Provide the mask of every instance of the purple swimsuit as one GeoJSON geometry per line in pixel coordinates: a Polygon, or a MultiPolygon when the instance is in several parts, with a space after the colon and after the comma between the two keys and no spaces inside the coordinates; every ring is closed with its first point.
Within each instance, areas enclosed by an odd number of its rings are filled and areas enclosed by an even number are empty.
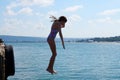
{"type": "Polygon", "coordinates": [[[54,40],[58,32],[58,30],[56,29],[52,29],[47,39],[53,39],[54,40]]]}

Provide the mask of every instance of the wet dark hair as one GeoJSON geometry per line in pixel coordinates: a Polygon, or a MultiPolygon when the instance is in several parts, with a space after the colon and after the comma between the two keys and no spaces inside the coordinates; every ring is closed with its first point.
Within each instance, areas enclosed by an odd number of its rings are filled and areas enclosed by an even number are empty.
{"type": "Polygon", "coordinates": [[[58,20],[58,21],[62,21],[67,22],[67,18],[64,16],[60,16],[58,20]]]}

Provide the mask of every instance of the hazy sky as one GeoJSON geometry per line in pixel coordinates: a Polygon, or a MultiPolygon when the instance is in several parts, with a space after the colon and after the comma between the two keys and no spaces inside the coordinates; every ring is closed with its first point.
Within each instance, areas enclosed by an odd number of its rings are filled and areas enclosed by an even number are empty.
{"type": "Polygon", "coordinates": [[[120,0],[0,0],[0,35],[6,35],[25,36],[43,37],[47,37],[50,31],[51,26],[52,22],[51,23],[50,15],[53,15],[57,17],[57,18],[62,15],[66,16],[68,19],[68,23],[67,21],[66,26],[63,30],[62,28],[63,34],[63,36],[67,38],[68,37],[80,38],[93,37],[103,37],[116,36],[120,36],[120,0]]]}

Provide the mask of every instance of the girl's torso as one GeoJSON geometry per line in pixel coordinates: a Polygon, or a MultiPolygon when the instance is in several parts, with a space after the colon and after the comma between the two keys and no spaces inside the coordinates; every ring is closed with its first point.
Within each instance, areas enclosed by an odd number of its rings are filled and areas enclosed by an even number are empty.
{"type": "Polygon", "coordinates": [[[55,39],[56,35],[57,35],[58,31],[57,29],[51,29],[51,31],[48,37],[48,39],[55,39]]]}
{"type": "Polygon", "coordinates": [[[48,37],[48,39],[55,39],[56,36],[59,31],[60,26],[61,26],[59,22],[57,21],[56,23],[55,21],[52,25],[51,31],[48,37]]]}

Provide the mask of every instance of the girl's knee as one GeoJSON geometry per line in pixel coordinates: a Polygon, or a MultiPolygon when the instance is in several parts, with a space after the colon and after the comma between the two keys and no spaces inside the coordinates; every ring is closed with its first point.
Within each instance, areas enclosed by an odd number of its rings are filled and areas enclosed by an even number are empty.
{"type": "Polygon", "coordinates": [[[54,57],[58,56],[57,55],[57,53],[53,54],[54,57]]]}

